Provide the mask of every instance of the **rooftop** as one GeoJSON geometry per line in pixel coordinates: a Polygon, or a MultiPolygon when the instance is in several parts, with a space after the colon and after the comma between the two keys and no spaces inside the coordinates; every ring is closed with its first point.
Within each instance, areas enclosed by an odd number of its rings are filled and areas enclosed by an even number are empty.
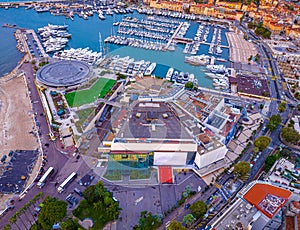
{"type": "Polygon", "coordinates": [[[43,84],[54,87],[59,87],[72,86],[80,84],[88,80],[91,71],[89,65],[83,62],[73,60],[69,60],[67,61],[60,61],[52,63],[49,64],[43,67],[39,70],[38,71],[36,75],[37,76],[37,80],[43,84]]]}
{"type": "Polygon", "coordinates": [[[176,113],[170,105],[166,103],[152,102],[140,102],[135,105],[130,113],[129,119],[125,120],[122,127],[120,131],[117,135],[118,138],[142,138],[165,139],[190,139],[190,136],[182,125],[176,113]]]}
{"type": "Polygon", "coordinates": [[[272,185],[260,183],[256,183],[244,194],[243,198],[251,204],[253,205],[260,211],[265,215],[270,218],[272,218],[277,212],[281,207],[283,207],[291,195],[292,193],[289,191],[272,185]]]}
{"type": "Polygon", "coordinates": [[[214,223],[214,228],[212,229],[246,229],[246,228],[253,219],[257,219],[258,216],[259,218],[259,212],[257,215],[257,209],[254,207],[248,204],[245,200],[241,199],[239,199],[226,210],[229,210],[214,223]],[[241,226],[243,228],[236,228],[237,226],[241,226]]]}
{"type": "Polygon", "coordinates": [[[238,76],[236,80],[237,80],[237,82],[238,92],[241,93],[249,94],[253,95],[264,96],[264,94],[269,95],[269,90],[268,85],[266,79],[260,78],[261,77],[243,76],[238,76]]]}

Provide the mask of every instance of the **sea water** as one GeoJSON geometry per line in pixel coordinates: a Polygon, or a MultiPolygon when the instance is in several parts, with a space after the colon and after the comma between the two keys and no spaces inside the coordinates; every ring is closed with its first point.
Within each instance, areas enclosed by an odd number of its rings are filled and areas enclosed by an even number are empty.
{"type": "MultiPolygon", "coordinates": [[[[39,28],[47,25],[48,23],[53,24],[65,24],[69,25],[68,30],[73,36],[70,40],[66,49],[73,48],[82,48],[89,47],[91,50],[99,52],[101,47],[100,43],[104,46],[103,40],[110,35],[116,35],[117,27],[113,27],[113,22],[121,21],[123,17],[128,16],[142,18],[146,18],[146,15],[141,15],[136,12],[127,15],[115,14],[112,16],[106,15],[106,20],[99,20],[97,13],[85,20],[75,15],[74,20],[67,19],[63,16],[52,16],[50,12],[38,13],[32,9],[26,10],[22,7],[18,8],[0,9],[0,77],[10,71],[15,67],[22,56],[16,49],[16,42],[13,35],[14,29],[1,27],[4,23],[14,24],[18,27],[37,30],[39,28]],[[99,43],[99,31],[103,41],[99,43]]],[[[157,66],[153,74],[162,77],[166,75],[168,68],[172,67],[179,71],[193,73],[198,80],[199,86],[212,88],[212,79],[205,77],[205,67],[193,66],[184,62],[185,54],[182,52],[185,45],[178,45],[174,51],[156,51],[133,47],[121,46],[110,44],[107,44],[110,56],[111,55],[130,56],[136,60],[142,60],[156,62],[157,66]]],[[[190,21],[191,25],[185,37],[193,38],[198,28],[199,23],[190,21]]],[[[198,54],[208,54],[209,45],[201,44],[198,54]]],[[[229,49],[223,48],[223,53],[219,56],[227,60],[229,55],[229,49]]],[[[225,35],[226,29],[222,29],[222,45],[228,45],[225,35]]],[[[208,43],[212,38],[212,28],[210,28],[210,33],[208,37],[208,43]]],[[[221,64],[230,64],[222,62],[221,64]]]]}

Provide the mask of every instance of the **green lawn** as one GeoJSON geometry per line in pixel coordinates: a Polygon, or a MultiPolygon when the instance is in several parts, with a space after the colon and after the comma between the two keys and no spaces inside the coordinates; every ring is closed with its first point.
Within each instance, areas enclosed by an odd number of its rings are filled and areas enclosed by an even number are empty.
{"type": "Polygon", "coordinates": [[[90,89],[82,90],[65,94],[65,97],[69,105],[69,106],[73,107],[75,106],[79,106],[90,103],[94,101],[98,98],[103,98],[115,83],[115,80],[108,79],[104,78],[100,78],[97,82],[93,84],[93,85],[90,89]]]}
{"type": "Polygon", "coordinates": [[[75,123],[75,124],[77,128],[78,131],[81,132],[82,132],[82,128],[84,123],[87,122],[89,123],[88,117],[89,118],[92,114],[93,116],[96,108],[95,107],[84,109],[82,110],[76,111],[77,116],[78,114],[79,119],[80,120],[75,123]]]}
{"type": "Polygon", "coordinates": [[[105,178],[109,180],[114,181],[121,180],[122,178],[122,176],[121,171],[117,170],[107,170],[105,174],[104,173],[104,178],[105,178]]]}

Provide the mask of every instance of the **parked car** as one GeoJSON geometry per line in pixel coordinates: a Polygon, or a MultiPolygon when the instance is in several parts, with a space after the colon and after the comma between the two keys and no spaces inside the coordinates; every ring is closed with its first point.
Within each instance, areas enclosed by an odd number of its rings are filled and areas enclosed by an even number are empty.
{"type": "Polygon", "coordinates": [[[72,207],[77,205],[79,202],[79,201],[76,197],[71,194],[70,194],[66,197],[66,201],[70,204],[69,208],[73,208],[72,207]]]}
{"type": "Polygon", "coordinates": [[[74,192],[75,192],[80,196],[81,196],[82,198],[83,194],[80,190],[81,189],[75,188],[74,187],[74,192]]]}
{"type": "Polygon", "coordinates": [[[190,203],[187,203],[184,207],[184,209],[189,209],[190,205],[190,203]]]}

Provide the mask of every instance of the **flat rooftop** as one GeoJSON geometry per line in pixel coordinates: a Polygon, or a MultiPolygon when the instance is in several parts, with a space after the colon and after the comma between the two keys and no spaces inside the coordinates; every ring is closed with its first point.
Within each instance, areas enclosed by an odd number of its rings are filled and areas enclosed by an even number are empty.
{"type": "Polygon", "coordinates": [[[292,194],[290,191],[271,185],[267,184],[260,183],[256,183],[244,194],[243,198],[251,204],[253,205],[260,211],[265,215],[270,218],[272,218],[277,212],[280,208],[284,206],[284,205],[292,194]]]}
{"type": "Polygon", "coordinates": [[[238,92],[240,93],[244,93],[249,94],[261,96],[269,96],[269,90],[267,80],[259,77],[245,76],[237,76],[237,77],[235,80],[237,83],[238,92]]]}
{"type": "Polygon", "coordinates": [[[142,138],[165,139],[191,139],[191,136],[187,132],[181,123],[179,118],[177,114],[173,108],[167,103],[153,102],[140,102],[135,105],[130,113],[129,119],[125,120],[117,136],[119,138],[142,138]]]}
{"type": "Polygon", "coordinates": [[[218,114],[214,113],[209,117],[209,118],[207,122],[207,124],[208,124],[218,129],[222,128],[224,121],[225,123],[226,118],[225,118],[218,114]]]}
{"type": "Polygon", "coordinates": [[[256,208],[248,204],[245,200],[241,199],[239,199],[227,209],[230,211],[224,216],[221,217],[214,223],[215,225],[213,229],[239,229],[238,227],[242,227],[240,229],[245,229],[248,225],[253,219],[253,218],[257,212],[256,208]]]}
{"type": "Polygon", "coordinates": [[[80,61],[70,60],[63,60],[65,61],[60,61],[48,64],[43,67],[39,69],[36,75],[38,81],[45,85],[55,87],[61,87],[72,86],[80,84],[88,80],[91,72],[90,68],[88,64],[80,61]]]}

